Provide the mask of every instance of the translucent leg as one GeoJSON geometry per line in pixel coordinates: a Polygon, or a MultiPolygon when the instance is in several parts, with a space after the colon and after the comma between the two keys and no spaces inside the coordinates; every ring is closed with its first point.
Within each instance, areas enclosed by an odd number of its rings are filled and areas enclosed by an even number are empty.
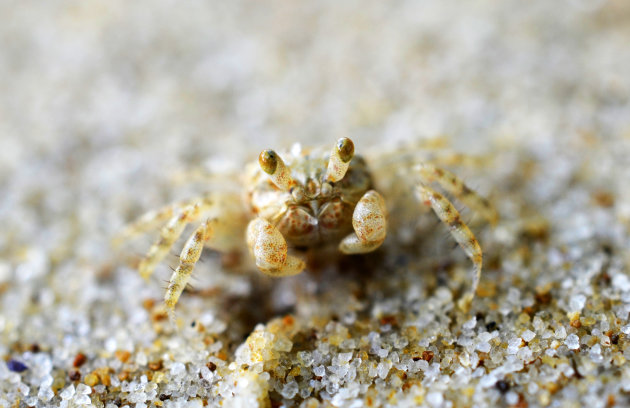
{"type": "Polygon", "coordinates": [[[419,197],[424,204],[430,206],[443,223],[444,222],[448,226],[453,237],[473,263],[474,269],[472,279],[472,286],[470,292],[461,299],[458,304],[461,309],[468,310],[477,288],[480,278],[482,267],[482,253],[480,245],[474,235],[463,221],[461,221],[460,214],[449,200],[429,187],[422,185],[418,185],[417,190],[419,197]]]}

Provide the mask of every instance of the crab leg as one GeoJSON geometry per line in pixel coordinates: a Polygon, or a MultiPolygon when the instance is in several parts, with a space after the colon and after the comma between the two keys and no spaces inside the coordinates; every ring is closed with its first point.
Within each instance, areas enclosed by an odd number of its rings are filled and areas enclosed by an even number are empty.
{"type": "Polygon", "coordinates": [[[217,223],[217,218],[206,220],[203,224],[198,227],[188,240],[181,252],[179,265],[172,274],[167,289],[165,296],[165,302],[168,309],[171,314],[181,294],[187,283],[196,263],[199,259],[203,249],[204,244],[212,238],[214,232],[214,228],[217,223]]]}
{"type": "Polygon", "coordinates": [[[278,229],[263,218],[256,218],[249,223],[247,228],[246,237],[248,246],[254,256],[256,265],[263,273],[274,277],[278,277],[294,275],[299,273],[304,269],[305,265],[304,261],[296,257],[287,254],[288,248],[286,241],[278,229]]]}
{"type": "Polygon", "coordinates": [[[174,214],[160,232],[160,237],[151,247],[145,258],[140,262],[139,269],[139,273],[143,278],[148,279],[154,271],[155,267],[166,255],[173,244],[181,235],[187,224],[196,220],[210,204],[205,201],[203,201],[193,205],[189,205],[174,214]]]}
{"type": "Polygon", "coordinates": [[[387,213],[385,203],[383,198],[377,191],[370,190],[364,194],[355,207],[353,214],[352,221],[354,232],[345,237],[339,245],[339,249],[342,253],[349,254],[357,254],[371,252],[378,248],[385,241],[387,226],[387,213]]]}
{"type": "Polygon", "coordinates": [[[424,161],[431,163],[436,163],[442,165],[453,166],[457,165],[458,166],[479,167],[493,160],[493,157],[488,155],[469,155],[461,153],[451,152],[441,152],[439,153],[430,153],[425,157],[424,161]]]}
{"type": "Polygon", "coordinates": [[[463,310],[467,310],[475,294],[480,278],[482,267],[482,252],[479,244],[474,235],[463,221],[461,221],[460,214],[449,200],[439,193],[427,186],[420,184],[417,188],[417,192],[420,199],[425,205],[431,206],[434,211],[441,221],[447,224],[453,237],[474,264],[474,273],[472,279],[472,284],[471,291],[461,299],[459,305],[463,310]]]}
{"type": "Polygon", "coordinates": [[[242,246],[242,239],[239,234],[234,234],[234,231],[242,231],[246,220],[239,207],[234,205],[239,198],[229,194],[215,194],[212,199],[206,198],[204,202],[206,207],[204,213],[215,215],[209,218],[197,228],[187,241],[180,254],[178,267],[172,273],[165,296],[165,303],[171,315],[178,300],[186,285],[195,266],[198,261],[205,246],[221,251],[228,251],[242,246]]]}
{"type": "Polygon", "coordinates": [[[424,183],[436,182],[445,190],[460,200],[474,211],[478,212],[494,226],[498,219],[498,215],[496,211],[488,201],[479,195],[473,190],[466,186],[462,180],[452,173],[444,169],[439,168],[427,163],[417,165],[414,169],[419,173],[424,183]]]}
{"type": "Polygon", "coordinates": [[[183,201],[185,202],[176,203],[168,205],[157,210],[151,211],[144,214],[134,222],[125,227],[123,231],[118,234],[112,241],[115,246],[119,246],[124,241],[132,237],[153,229],[167,220],[172,218],[177,209],[191,204],[191,201],[183,201]]]}

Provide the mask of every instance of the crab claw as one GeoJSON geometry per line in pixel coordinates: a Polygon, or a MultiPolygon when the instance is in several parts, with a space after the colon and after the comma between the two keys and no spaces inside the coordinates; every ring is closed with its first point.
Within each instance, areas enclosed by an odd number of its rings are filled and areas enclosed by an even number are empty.
{"type": "Polygon", "coordinates": [[[354,232],[344,238],[341,242],[339,246],[340,251],[346,254],[355,254],[371,252],[380,246],[385,241],[387,226],[387,212],[385,203],[383,197],[377,192],[373,190],[368,190],[357,204],[353,212],[352,221],[354,232]]]}
{"type": "Polygon", "coordinates": [[[287,254],[288,247],[286,241],[278,229],[262,218],[256,218],[249,223],[246,234],[248,247],[254,256],[257,268],[266,274],[275,277],[288,276],[300,273],[305,267],[305,263],[301,259],[287,254]]]}

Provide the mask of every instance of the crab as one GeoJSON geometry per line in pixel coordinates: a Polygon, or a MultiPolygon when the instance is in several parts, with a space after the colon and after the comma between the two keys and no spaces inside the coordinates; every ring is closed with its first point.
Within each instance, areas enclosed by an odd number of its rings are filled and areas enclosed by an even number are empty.
{"type": "MultiPolygon", "coordinates": [[[[374,251],[384,243],[388,228],[388,214],[385,197],[375,189],[372,174],[365,160],[354,152],[354,143],[348,138],[338,139],[332,150],[302,151],[299,147],[281,155],[272,150],[262,150],[257,161],[246,167],[244,177],[244,193],[216,192],[173,204],[145,214],[126,228],[123,236],[128,237],[142,233],[162,224],[159,238],[141,261],[138,268],[141,276],[148,279],[181,235],[188,224],[199,223],[185,244],[179,257],[179,265],[174,269],[166,290],[165,303],[171,316],[201,254],[204,247],[224,252],[238,250],[245,243],[258,269],[265,274],[276,278],[298,274],[306,268],[305,261],[288,250],[292,248],[313,248],[333,243],[342,254],[362,254],[374,251]]],[[[454,206],[445,196],[433,188],[433,183],[493,223],[498,216],[489,202],[467,186],[454,174],[432,164],[423,162],[408,166],[416,181],[413,187],[416,199],[420,204],[432,209],[439,219],[448,226],[450,233],[474,265],[471,288],[457,303],[466,311],[474,296],[482,270],[482,251],[479,243],[454,206]]]]}

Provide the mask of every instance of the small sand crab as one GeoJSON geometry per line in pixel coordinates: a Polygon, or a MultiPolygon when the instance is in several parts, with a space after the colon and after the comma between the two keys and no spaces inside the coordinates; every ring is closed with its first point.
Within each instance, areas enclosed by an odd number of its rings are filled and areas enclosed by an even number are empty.
{"type": "MultiPolygon", "coordinates": [[[[374,251],[385,241],[388,216],[384,197],[373,188],[372,176],[364,159],[354,154],[354,144],[349,138],[340,138],[331,151],[292,152],[284,155],[286,162],[274,150],[265,150],[258,156],[258,162],[248,166],[245,173],[245,206],[241,194],[229,193],[215,193],[171,205],[159,210],[147,213],[126,229],[124,236],[131,236],[150,229],[156,225],[163,224],[160,236],[140,263],[139,270],[143,277],[148,278],[180,236],[187,224],[201,221],[184,246],[179,258],[179,264],[172,274],[165,296],[166,307],[172,312],[205,246],[221,251],[236,249],[245,241],[258,269],[268,275],[275,277],[295,275],[304,270],[306,265],[302,259],[289,253],[289,247],[311,248],[333,242],[343,254],[359,254],[374,251]]],[[[478,284],[482,267],[482,252],[478,242],[451,202],[429,185],[433,182],[491,221],[496,220],[496,214],[488,202],[466,186],[462,181],[450,172],[424,162],[409,168],[417,177],[415,194],[420,203],[432,208],[442,222],[448,225],[451,234],[475,265],[471,290],[459,303],[465,309],[473,297],[478,284]]]]}

